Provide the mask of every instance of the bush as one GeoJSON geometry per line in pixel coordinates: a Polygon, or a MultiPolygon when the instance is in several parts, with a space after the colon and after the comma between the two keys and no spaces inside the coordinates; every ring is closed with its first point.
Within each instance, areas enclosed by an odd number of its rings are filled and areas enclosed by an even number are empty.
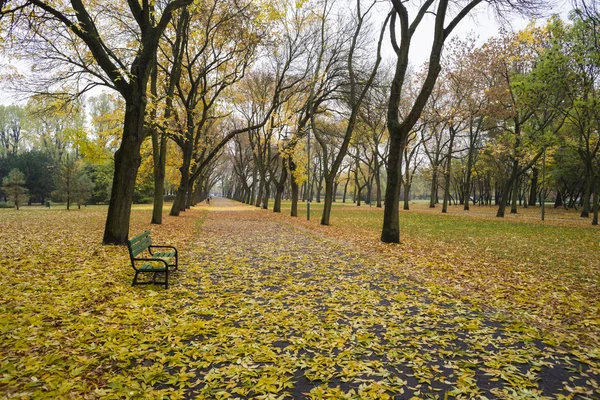
{"type": "Polygon", "coordinates": [[[14,204],[5,202],[0,202],[0,209],[3,209],[14,208],[14,204]]]}
{"type": "Polygon", "coordinates": [[[136,204],[152,204],[153,202],[153,197],[149,196],[142,192],[138,191],[134,191],[133,196],[133,203],[136,204]]]}

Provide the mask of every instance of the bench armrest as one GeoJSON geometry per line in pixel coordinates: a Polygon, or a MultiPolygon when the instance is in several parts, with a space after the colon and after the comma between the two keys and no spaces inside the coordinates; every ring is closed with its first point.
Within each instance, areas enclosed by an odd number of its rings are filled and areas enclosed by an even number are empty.
{"type": "Polygon", "coordinates": [[[164,263],[165,267],[169,268],[168,267],[169,265],[165,260],[158,258],[134,258],[131,260],[136,261],[145,261],[156,262],[160,262],[164,263]]]}
{"type": "Polygon", "coordinates": [[[151,245],[147,247],[149,248],[150,254],[154,253],[150,250],[153,248],[170,248],[174,250],[177,255],[177,248],[173,246],[161,245],[151,245]]]}

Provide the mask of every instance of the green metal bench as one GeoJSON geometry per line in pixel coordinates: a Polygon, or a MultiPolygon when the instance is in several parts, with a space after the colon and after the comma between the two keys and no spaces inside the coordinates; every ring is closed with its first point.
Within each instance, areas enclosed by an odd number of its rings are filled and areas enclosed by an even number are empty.
{"type": "Polygon", "coordinates": [[[168,289],[168,283],[169,273],[171,269],[178,270],[178,253],[176,248],[172,246],[164,246],[152,245],[152,239],[150,236],[150,231],[146,231],[141,234],[133,238],[128,240],[128,248],[132,266],[135,271],[135,275],[131,286],[138,284],[164,284],[168,289]],[[151,281],[138,282],[138,276],[141,273],[149,273],[154,274],[151,281]],[[165,276],[165,281],[156,281],[157,275],[164,272],[165,276]]]}

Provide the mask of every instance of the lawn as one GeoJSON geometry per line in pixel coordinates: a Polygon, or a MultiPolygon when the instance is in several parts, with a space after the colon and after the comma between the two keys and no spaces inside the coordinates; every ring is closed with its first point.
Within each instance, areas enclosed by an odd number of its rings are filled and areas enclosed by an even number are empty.
{"type": "MultiPolygon", "coordinates": [[[[334,203],[330,227],[319,226],[322,204],[312,202],[311,207],[311,221],[307,223],[305,203],[300,205],[298,218],[295,222],[322,234],[339,238],[370,252],[383,255],[403,273],[421,283],[437,285],[475,303],[480,303],[491,311],[503,313],[541,329],[540,333],[557,342],[568,342],[576,348],[582,346],[596,355],[600,355],[600,226],[591,226],[590,219],[580,218],[578,211],[547,208],[546,221],[540,221],[540,207],[519,208],[517,215],[508,215],[503,219],[495,217],[496,208],[473,206],[471,211],[465,212],[461,206],[450,206],[448,214],[442,214],[440,205],[435,210],[420,202],[412,203],[410,211],[400,210],[401,245],[382,245],[378,240],[381,230],[383,210],[365,205],[358,207],[351,203],[334,203]]],[[[289,219],[290,202],[284,202],[281,213],[289,219]]]]}

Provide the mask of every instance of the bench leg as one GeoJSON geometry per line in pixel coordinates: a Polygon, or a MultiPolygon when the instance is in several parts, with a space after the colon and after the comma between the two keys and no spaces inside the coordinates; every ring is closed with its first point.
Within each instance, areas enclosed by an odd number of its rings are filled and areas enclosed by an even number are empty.
{"type": "Polygon", "coordinates": [[[139,272],[140,271],[136,271],[134,277],[132,284],[132,286],[135,286],[136,282],[137,284],[137,280],[139,272]]]}
{"type": "Polygon", "coordinates": [[[169,274],[169,270],[170,269],[166,268],[165,273],[165,289],[168,289],[168,282],[169,274]]]}

